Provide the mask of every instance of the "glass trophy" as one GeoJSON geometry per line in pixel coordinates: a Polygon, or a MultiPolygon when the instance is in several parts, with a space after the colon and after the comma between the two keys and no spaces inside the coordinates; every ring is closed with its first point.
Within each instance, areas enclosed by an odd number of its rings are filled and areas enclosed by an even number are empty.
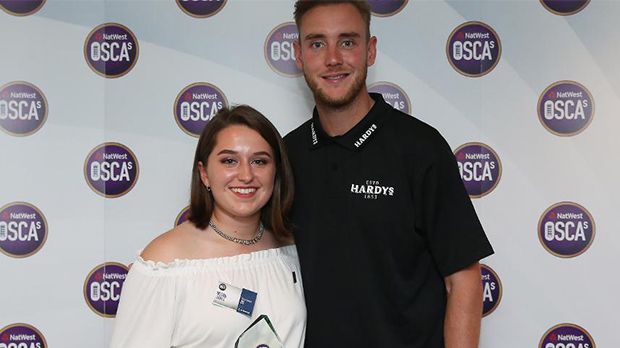
{"type": "Polygon", "coordinates": [[[238,338],[235,344],[235,348],[283,348],[283,345],[280,339],[267,315],[260,315],[238,338]]]}

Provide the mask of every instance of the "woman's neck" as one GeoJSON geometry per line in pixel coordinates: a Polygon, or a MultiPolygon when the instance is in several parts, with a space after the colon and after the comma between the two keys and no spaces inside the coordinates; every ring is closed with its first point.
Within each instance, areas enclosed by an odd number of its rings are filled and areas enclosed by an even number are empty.
{"type": "Polygon", "coordinates": [[[214,212],[211,218],[212,223],[216,225],[218,229],[228,235],[243,239],[251,239],[255,237],[260,224],[260,215],[242,218],[229,216],[222,214],[218,214],[214,212]]]}

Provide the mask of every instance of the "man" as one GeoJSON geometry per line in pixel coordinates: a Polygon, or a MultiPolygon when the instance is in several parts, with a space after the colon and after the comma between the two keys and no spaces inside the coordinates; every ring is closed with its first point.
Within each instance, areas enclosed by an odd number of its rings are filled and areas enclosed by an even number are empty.
{"type": "Polygon", "coordinates": [[[367,70],[375,61],[377,40],[369,33],[370,13],[369,4],[361,1],[310,1],[298,0],[295,5],[295,17],[300,36],[295,45],[296,61],[313,93],[316,104],[312,118],[285,137],[297,181],[293,217],[304,282],[308,318],[306,347],[420,347],[476,347],[478,343],[482,306],[482,292],[478,260],[493,253],[464,188],[450,147],[436,130],[416,119],[393,109],[378,94],[369,94],[365,83],[367,70]]]}

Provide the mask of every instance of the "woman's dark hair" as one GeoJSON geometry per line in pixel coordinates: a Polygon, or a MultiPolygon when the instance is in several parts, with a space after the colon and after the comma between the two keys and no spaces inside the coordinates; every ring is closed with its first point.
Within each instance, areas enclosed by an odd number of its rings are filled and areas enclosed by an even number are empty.
{"type": "Polygon", "coordinates": [[[223,108],[212,118],[202,132],[197,145],[192,172],[190,207],[189,219],[197,228],[202,229],[206,228],[213,212],[214,206],[214,200],[212,194],[206,188],[202,182],[199,167],[199,162],[206,166],[208,157],[215,147],[217,136],[223,129],[233,125],[243,125],[257,132],[270,146],[273,151],[276,169],[273,192],[270,199],[261,211],[261,220],[264,226],[271,231],[278,240],[291,236],[290,226],[287,220],[292,205],[294,189],[294,179],[282,138],[272,123],[263,115],[252,107],[245,105],[240,105],[232,108],[223,108]]]}

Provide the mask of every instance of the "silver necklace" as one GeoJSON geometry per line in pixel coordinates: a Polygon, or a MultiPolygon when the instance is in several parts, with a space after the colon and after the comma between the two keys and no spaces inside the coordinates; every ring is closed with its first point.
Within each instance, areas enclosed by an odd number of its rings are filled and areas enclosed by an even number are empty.
{"type": "Polygon", "coordinates": [[[210,220],[209,225],[216,233],[225,239],[233,242],[247,246],[255,244],[262,238],[264,231],[264,227],[262,223],[263,222],[259,222],[259,226],[257,230],[256,235],[251,239],[242,239],[228,235],[222,231],[210,220]]]}

